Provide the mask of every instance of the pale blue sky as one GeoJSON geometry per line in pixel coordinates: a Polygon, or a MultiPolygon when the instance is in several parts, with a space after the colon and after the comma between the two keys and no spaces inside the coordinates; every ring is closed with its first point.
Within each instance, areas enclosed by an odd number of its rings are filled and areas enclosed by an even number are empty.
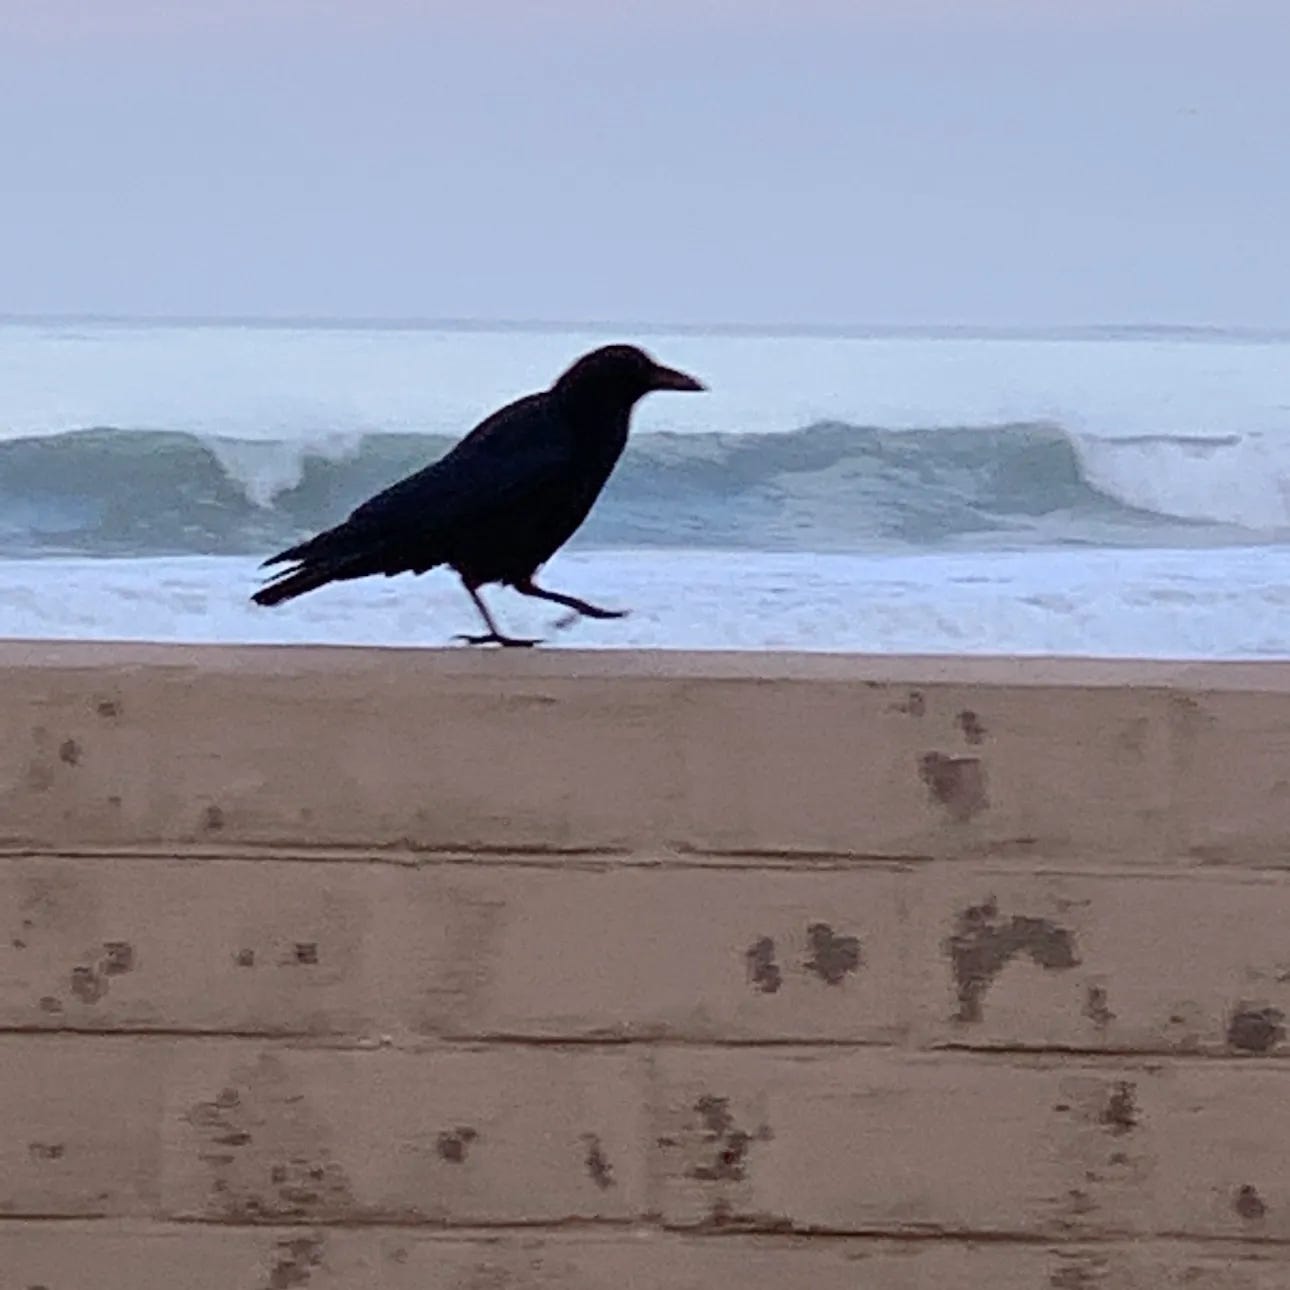
{"type": "Polygon", "coordinates": [[[0,0],[0,312],[381,316],[818,324],[1153,322],[1290,326],[1290,0],[658,0],[630,5],[589,0],[343,0],[0,0]]]}

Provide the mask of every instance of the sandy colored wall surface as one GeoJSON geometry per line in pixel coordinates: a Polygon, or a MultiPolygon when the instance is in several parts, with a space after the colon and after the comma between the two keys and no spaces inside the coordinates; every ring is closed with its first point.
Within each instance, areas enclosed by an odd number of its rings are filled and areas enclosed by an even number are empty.
{"type": "Polygon", "coordinates": [[[656,1290],[915,1290],[1286,1290],[1290,1269],[1290,667],[731,656],[200,649],[0,644],[0,1278],[2,1290],[656,1290]]]}

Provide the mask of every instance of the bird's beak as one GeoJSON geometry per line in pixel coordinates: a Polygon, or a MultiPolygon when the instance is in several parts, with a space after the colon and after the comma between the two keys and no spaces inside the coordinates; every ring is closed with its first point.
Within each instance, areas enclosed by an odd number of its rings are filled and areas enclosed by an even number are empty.
{"type": "Polygon", "coordinates": [[[678,370],[655,364],[651,388],[655,390],[666,390],[690,392],[704,392],[707,387],[695,378],[678,370]]]}

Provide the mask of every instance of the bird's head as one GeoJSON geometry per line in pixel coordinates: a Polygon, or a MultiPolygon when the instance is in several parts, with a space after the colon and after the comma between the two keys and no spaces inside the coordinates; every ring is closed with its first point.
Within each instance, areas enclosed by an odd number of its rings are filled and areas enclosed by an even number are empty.
{"type": "Polygon", "coordinates": [[[658,390],[702,392],[707,387],[687,374],[660,364],[641,349],[631,345],[617,344],[600,348],[581,357],[559,378],[554,388],[557,394],[609,406],[615,405],[629,407],[646,394],[658,390]]]}

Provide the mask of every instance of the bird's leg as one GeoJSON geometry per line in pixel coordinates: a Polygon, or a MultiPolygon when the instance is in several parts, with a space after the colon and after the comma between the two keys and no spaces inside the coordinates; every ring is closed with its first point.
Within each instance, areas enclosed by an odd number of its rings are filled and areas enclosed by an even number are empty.
{"type": "Polygon", "coordinates": [[[552,591],[539,587],[530,578],[513,584],[516,591],[523,595],[549,601],[564,606],[578,615],[601,620],[617,619],[627,616],[628,610],[612,610],[597,606],[574,596],[552,591]]]}
{"type": "Polygon", "coordinates": [[[476,588],[463,580],[463,584],[484,619],[489,630],[487,634],[472,635],[468,634],[459,634],[454,638],[473,645],[494,644],[505,647],[527,648],[538,644],[539,640],[508,637],[499,630],[491,614],[476,588]]]}

